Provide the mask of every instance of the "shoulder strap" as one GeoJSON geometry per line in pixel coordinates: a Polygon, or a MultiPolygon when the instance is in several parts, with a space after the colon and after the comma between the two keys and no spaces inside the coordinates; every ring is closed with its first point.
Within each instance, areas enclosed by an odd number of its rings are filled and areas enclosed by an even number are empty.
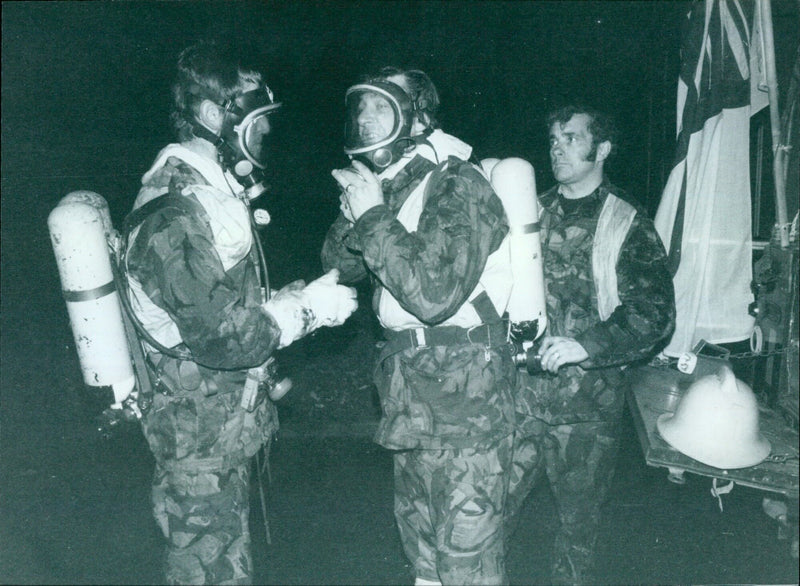
{"type": "Polygon", "coordinates": [[[189,351],[176,348],[168,348],[159,343],[144,327],[132,309],[129,297],[125,257],[127,253],[129,235],[134,229],[144,222],[147,217],[160,210],[171,207],[190,212],[196,211],[202,207],[199,203],[186,196],[168,194],[164,194],[151,200],[128,214],[123,222],[120,243],[116,258],[112,258],[112,269],[119,293],[120,301],[127,318],[127,324],[132,326],[138,336],[163,354],[177,359],[193,361],[193,357],[189,351]]]}
{"type": "Polygon", "coordinates": [[[494,304],[485,289],[469,301],[473,306],[481,320],[482,323],[487,324],[496,323],[502,320],[494,304]]]}
{"type": "Polygon", "coordinates": [[[434,168],[428,181],[425,187],[425,191],[423,197],[423,207],[427,204],[432,187],[438,184],[447,174],[451,173],[454,165],[461,160],[454,156],[450,156],[445,160],[441,162],[434,168]]]}
{"type": "MultiPolygon", "coordinates": [[[[468,302],[472,304],[482,323],[487,324],[496,323],[501,321],[501,317],[485,289],[468,302]]],[[[431,186],[434,185],[449,173],[453,172],[457,165],[465,162],[473,166],[472,161],[465,161],[451,155],[448,159],[439,164],[433,172],[425,190],[424,201],[427,202],[431,186]]]]}
{"type": "Polygon", "coordinates": [[[189,212],[194,212],[203,207],[190,197],[165,193],[149,201],[143,205],[131,211],[126,217],[123,223],[122,230],[123,237],[126,239],[130,232],[142,223],[147,217],[160,210],[172,207],[189,212]]]}

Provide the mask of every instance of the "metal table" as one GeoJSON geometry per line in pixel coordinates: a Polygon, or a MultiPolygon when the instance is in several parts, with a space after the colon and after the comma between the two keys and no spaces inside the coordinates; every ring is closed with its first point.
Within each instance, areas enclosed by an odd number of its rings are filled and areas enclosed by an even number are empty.
{"type": "Polygon", "coordinates": [[[766,461],[748,468],[724,470],[703,464],[677,451],[661,438],[656,426],[656,419],[663,413],[674,411],[683,393],[701,372],[696,372],[691,375],[680,372],[673,366],[645,366],[630,370],[632,386],[627,398],[637,433],[647,465],[669,469],[669,479],[682,484],[684,471],[780,494],[794,500],[798,500],[798,433],[789,427],[778,413],[768,409],[760,409],[760,431],[770,441],[772,448],[770,456],[766,461]]]}

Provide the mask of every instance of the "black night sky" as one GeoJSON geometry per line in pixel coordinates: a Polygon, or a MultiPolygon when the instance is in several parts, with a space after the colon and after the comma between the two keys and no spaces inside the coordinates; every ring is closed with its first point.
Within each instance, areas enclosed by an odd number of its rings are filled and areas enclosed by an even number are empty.
{"type": "MultiPolygon", "coordinates": [[[[345,162],[342,145],[343,92],[363,74],[388,63],[427,70],[443,97],[440,119],[445,130],[471,143],[480,157],[524,156],[535,165],[540,191],[553,184],[546,154],[546,112],[566,101],[580,100],[615,115],[621,130],[620,151],[607,167],[611,178],[654,212],[673,160],[676,94],[681,26],[690,5],[687,1],[386,1],[286,2],[3,2],[2,47],[3,235],[9,224],[31,219],[32,205],[45,215],[63,195],[74,189],[93,189],[108,199],[115,221],[127,212],[142,175],[161,146],[173,140],[168,122],[169,88],[178,51],[194,40],[213,36],[235,44],[266,72],[267,81],[284,105],[275,134],[271,173],[274,195],[263,205],[284,223],[273,227],[275,237],[300,225],[310,240],[296,252],[313,263],[324,228],[336,211],[336,188],[329,171],[345,162]]],[[[779,0],[773,6],[779,77],[789,70],[797,37],[795,1],[779,0]]]]}
{"type": "MultiPolygon", "coordinates": [[[[115,221],[127,212],[142,175],[159,149],[173,138],[168,124],[170,84],[178,51],[196,39],[214,36],[236,44],[266,72],[267,80],[284,107],[278,119],[271,170],[273,194],[264,204],[277,219],[271,235],[296,245],[296,228],[303,229],[305,245],[285,253],[314,265],[325,226],[337,211],[336,188],[328,171],[345,163],[342,146],[343,92],[363,74],[388,63],[425,69],[439,88],[443,104],[439,115],[444,129],[473,145],[480,157],[523,156],[535,165],[540,190],[553,184],[546,158],[546,111],[568,100],[580,99],[617,116],[623,138],[617,161],[609,167],[612,178],[654,210],[669,169],[673,146],[680,24],[688,2],[517,2],[482,1],[438,2],[134,2],[3,2],[2,203],[4,234],[9,224],[31,219],[32,207],[38,208],[41,221],[62,196],[76,188],[97,191],[109,201],[115,221]]],[[[4,264],[11,248],[4,236],[4,264]]]]}

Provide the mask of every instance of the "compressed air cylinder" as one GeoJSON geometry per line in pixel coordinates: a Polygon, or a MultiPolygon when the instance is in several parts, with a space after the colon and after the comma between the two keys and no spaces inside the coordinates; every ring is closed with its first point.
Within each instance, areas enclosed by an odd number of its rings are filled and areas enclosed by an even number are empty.
{"type": "Polygon", "coordinates": [[[112,272],[108,238],[113,229],[107,203],[103,197],[93,192],[79,191],[66,195],[51,212],[48,218],[48,226],[80,364],[85,384],[102,391],[101,387],[110,387],[113,392],[113,407],[119,407],[135,388],[135,377],[123,323],[122,311],[112,272]]]}
{"type": "Polygon", "coordinates": [[[500,160],[496,158],[485,158],[480,161],[481,166],[487,177],[491,180],[491,175],[492,171],[496,165],[500,160]]]}
{"type": "Polygon", "coordinates": [[[534,170],[531,164],[524,159],[511,157],[497,161],[490,158],[481,164],[490,172],[491,182],[505,209],[510,227],[509,239],[513,282],[513,286],[508,307],[509,321],[526,329],[534,326],[534,339],[540,337],[546,326],[546,306],[537,194],[534,170]]]}

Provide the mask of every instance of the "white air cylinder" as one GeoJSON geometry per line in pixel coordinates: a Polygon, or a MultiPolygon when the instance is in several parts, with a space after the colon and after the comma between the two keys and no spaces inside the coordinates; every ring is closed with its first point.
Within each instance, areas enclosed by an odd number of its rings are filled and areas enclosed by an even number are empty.
{"type": "Polygon", "coordinates": [[[135,377],[123,323],[122,311],[112,272],[108,240],[113,230],[108,205],[103,197],[93,192],[77,191],[66,195],[48,216],[48,226],[80,364],[85,384],[94,387],[111,387],[115,403],[111,406],[118,408],[134,389],[135,377]]]}
{"type": "Polygon", "coordinates": [[[490,175],[491,183],[502,202],[510,225],[509,239],[513,280],[513,286],[508,307],[510,322],[525,327],[535,323],[535,338],[541,336],[546,327],[546,303],[537,195],[534,169],[529,162],[521,158],[512,157],[500,160],[488,159],[482,162],[482,166],[490,175]]]}

